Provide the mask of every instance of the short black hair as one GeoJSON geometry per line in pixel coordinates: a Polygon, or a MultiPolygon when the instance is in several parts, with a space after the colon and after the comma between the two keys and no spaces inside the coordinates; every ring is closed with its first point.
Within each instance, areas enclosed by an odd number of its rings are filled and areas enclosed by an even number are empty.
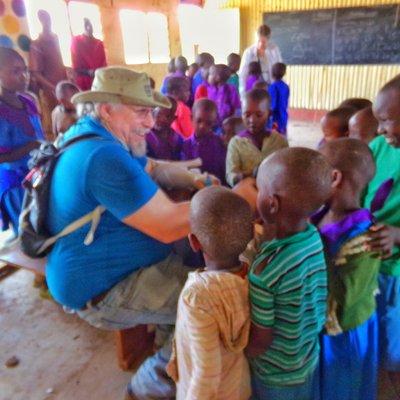
{"type": "Polygon", "coordinates": [[[169,73],[173,73],[176,72],[175,63],[175,58],[171,58],[169,62],[168,61],[168,66],[167,68],[169,73]]]}
{"type": "Polygon", "coordinates": [[[286,64],[279,62],[277,63],[275,63],[272,68],[272,75],[274,79],[279,80],[283,78],[283,77],[286,73],[286,64]]]}
{"type": "Polygon", "coordinates": [[[61,80],[63,81],[58,82],[55,89],[56,98],[59,99],[63,98],[62,97],[68,89],[71,90],[76,90],[78,93],[79,89],[76,84],[71,81],[65,80],[61,80]]]}
{"type": "Polygon", "coordinates": [[[259,62],[257,61],[252,61],[254,62],[250,62],[248,68],[248,73],[252,75],[261,75],[262,73],[261,66],[259,62]]]}
{"type": "Polygon", "coordinates": [[[257,35],[259,36],[270,37],[271,34],[271,30],[269,26],[264,24],[260,26],[259,26],[257,30],[257,35]]]}
{"type": "Polygon", "coordinates": [[[231,64],[231,63],[237,61],[240,65],[241,60],[241,56],[239,54],[235,53],[230,53],[227,58],[227,63],[228,65],[231,64]]]}
{"type": "Polygon", "coordinates": [[[216,105],[214,101],[211,100],[206,98],[202,98],[194,102],[192,109],[192,115],[196,115],[194,114],[199,110],[203,110],[207,112],[213,112],[218,113],[217,105],[216,105]]]}
{"type": "Polygon", "coordinates": [[[338,108],[349,108],[347,107],[353,108],[357,111],[359,111],[365,108],[373,106],[371,100],[364,98],[348,98],[341,103],[338,108]]]}
{"type": "Polygon", "coordinates": [[[170,77],[167,81],[166,86],[166,90],[167,94],[171,94],[175,93],[180,90],[184,87],[189,85],[188,84],[187,80],[183,77],[170,77]]]}
{"type": "Polygon", "coordinates": [[[211,54],[207,53],[203,52],[205,53],[200,53],[196,58],[196,63],[201,67],[208,67],[214,64],[214,58],[211,54]]]}
{"type": "Polygon", "coordinates": [[[266,90],[262,89],[252,89],[245,94],[245,99],[252,100],[252,101],[261,102],[265,100],[270,101],[270,98],[269,94],[266,90]]]}
{"type": "Polygon", "coordinates": [[[11,48],[7,47],[0,46],[0,68],[4,67],[10,60],[15,59],[21,60],[24,62],[23,58],[18,52],[11,48]]]}
{"type": "Polygon", "coordinates": [[[337,108],[328,112],[325,117],[333,118],[337,118],[339,121],[339,129],[340,133],[344,134],[349,131],[348,130],[348,126],[350,118],[358,111],[354,108],[348,107],[340,107],[342,108],[337,108]]]}

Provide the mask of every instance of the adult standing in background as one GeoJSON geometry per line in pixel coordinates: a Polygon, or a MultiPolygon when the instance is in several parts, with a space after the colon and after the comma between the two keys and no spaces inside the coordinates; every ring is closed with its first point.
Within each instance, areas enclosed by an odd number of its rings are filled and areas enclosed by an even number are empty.
{"type": "Polygon", "coordinates": [[[103,42],[93,36],[93,26],[91,22],[88,18],[84,18],[84,33],[73,37],[71,44],[72,67],[75,73],[77,86],[78,85],[81,90],[90,90],[94,76],[95,69],[107,66],[105,52],[103,42]]]}
{"type": "Polygon", "coordinates": [[[38,94],[40,102],[43,128],[48,139],[54,139],[52,130],[51,113],[57,104],[57,100],[55,96],[55,87],[58,82],[67,79],[66,70],[62,60],[58,37],[51,31],[51,19],[49,14],[44,10],[39,10],[37,15],[42,27],[42,31],[38,38],[31,43],[29,57],[29,67],[31,74],[31,79],[32,89],[38,94]]]}
{"type": "Polygon", "coordinates": [[[245,92],[246,79],[248,75],[249,64],[252,62],[259,62],[261,69],[263,79],[266,83],[270,84],[272,80],[272,66],[276,63],[282,61],[281,53],[277,45],[270,42],[271,30],[267,25],[261,25],[257,31],[257,42],[245,50],[242,57],[241,67],[239,73],[240,92],[242,97],[245,92]]]}

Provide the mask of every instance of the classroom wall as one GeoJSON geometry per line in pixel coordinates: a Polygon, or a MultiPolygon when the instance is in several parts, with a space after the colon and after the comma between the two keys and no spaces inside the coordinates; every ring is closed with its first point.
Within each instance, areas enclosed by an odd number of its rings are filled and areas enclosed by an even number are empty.
{"type": "MultiPolygon", "coordinates": [[[[286,79],[291,88],[291,108],[320,109],[331,109],[338,105],[343,99],[356,96],[365,97],[373,99],[379,89],[387,80],[400,73],[400,65],[356,65],[352,66],[289,66],[286,79]]],[[[241,14],[241,47],[242,51],[254,42],[255,32],[262,21],[262,13],[267,12],[280,12],[342,7],[372,6],[388,4],[400,4],[400,1],[388,0],[271,0],[267,1],[259,0],[208,0],[213,2],[217,2],[220,7],[239,7],[241,14]]]]}

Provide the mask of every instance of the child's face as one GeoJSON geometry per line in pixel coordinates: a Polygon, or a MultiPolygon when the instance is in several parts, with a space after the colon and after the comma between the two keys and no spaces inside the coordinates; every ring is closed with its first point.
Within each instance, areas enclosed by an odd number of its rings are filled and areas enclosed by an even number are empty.
{"type": "Polygon", "coordinates": [[[186,84],[182,84],[180,88],[174,94],[175,99],[184,103],[186,103],[189,101],[191,93],[190,90],[189,86],[185,83],[186,84]]]}
{"type": "Polygon", "coordinates": [[[67,110],[71,110],[75,109],[75,107],[71,100],[74,95],[80,91],[77,89],[76,89],[69,88],[65,90],[63,96],[60,100],[60,102],[67,110]]]}
{"type": "Polygon", "coordinates": [[[240,69],[240,59],[237,59],[236,57],[231,59],[228,65],[231,71],[235,73],[240,69]]]}
{"type": "Polygon", "coordinates": [[[0,82],[1,86],[11,92],[22,92],[26,91],[28,82],[29,76],[26,65],[23,60],[15,57],[13,57],[5,62],[4,66],[0,70],[0,82]]]}
{"type": "Polygon", "coordinates": [[[198,68],[193,66],[190,66],[188,70],[188,76],[191,78],[193,78],[196,73],[198,70],[198,68]]]}
{"type": "Polygon", "coordinates": [[[373,126],[371,126],[371,121],[369,121],[365,118],[360,117],[356,114],[350,119],[349,124],[349,137],[355,139],[360,140],[368,144],[370,142],[375,138],[377,133],[373,126]]]}
{"type": "Polygon", "coordinates": [[[172,107],[171,109],[164,108],[162,107],[158,107],[154,110],[155,128],[160,129],[165,129],[170,128],[171,125],[175,119],[176,107],[172,107]]]}
{"type": "Polygon", "coordinates": [[[394,89],[379,93],[373,105],[373,112],[379,123],[378,129],[378,133],[384,135],[389,145],[400,149],[400,91],[394,89]]]}
{"type": "Polygon", "coordinates": [[[347,136],[340,132],[340,121],[337,117],[324,116],[321,120],[321,127],[323,132],[324,138],[327,141],[331,141],[345,136],[347,136]]]}
{"type": "Polygon", "coordinates": [[[199,108],[193,113],[192,121],[193,121],[194,130],[197,137],[201,137],[207,134],[212,130],[216,123],[217,115],[215,111],[209,111],[199,108]]]}
{"type": "Polygon", "coordinates": [[[255,101],[250,99],[246,99],[243,103],[243,112],[242,116],[243,118],[243,122],[247,130],[252,134],[256,134],[261,132],[265,130],[266,123],[268,119],[269,115],[269,103],[267,100],[259,101],[255,101]]]}

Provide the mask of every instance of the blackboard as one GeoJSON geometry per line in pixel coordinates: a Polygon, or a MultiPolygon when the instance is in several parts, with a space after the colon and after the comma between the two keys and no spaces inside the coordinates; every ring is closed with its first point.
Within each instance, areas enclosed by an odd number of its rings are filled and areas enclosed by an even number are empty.
{"type": "Polygon", "coordinates": [[[272,29],[272,41],[279,46],[285,63],[294,65],[371,64],[387,64],[400,63],[400,5],[391,5],[387,6],[348,8],[275,13],[264,14],[264,22],[272,29]]]}

